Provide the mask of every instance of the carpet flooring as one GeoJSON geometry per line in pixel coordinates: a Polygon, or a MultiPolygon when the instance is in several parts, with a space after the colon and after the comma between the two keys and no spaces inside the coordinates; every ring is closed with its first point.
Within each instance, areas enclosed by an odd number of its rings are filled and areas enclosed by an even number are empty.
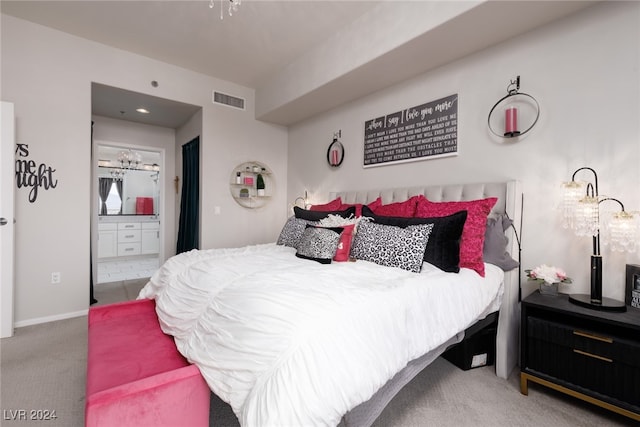
{"type": "MultiPolygon", "coordinates": [[[[501,426],[520,427],[536,426],[553,427],[572,426],[591,427],[640,425],[627,418],[534,384],[529,386],[529,396],[520,395],[517,369],[507,381],[496,377],[492,366],[463,371],[440,357],[403,389],[388,406],[375,423],[374,427],[472,426],[489,427],[501,426]]],[[[84,425],[84,415],[86,364],[87,318],[82,317],[18,328],[14,337],[0,340],[0,406],[2,411],[0,422],[1,426],[15,426],[80,427],[84,425]],[[31,410],[54,411],[56,418],[48,421],[28,420],[31,410]],[[27,419],[16,419],[22,414],[23,409],[27,419]]],[[[143,283],[133,282],[99,289],[96,295],[100,304],[135,298],[143,283]]],[[[210,425],[214,427],[236,427],[240,424],[228,406],[213,395],[210,425]]]]}

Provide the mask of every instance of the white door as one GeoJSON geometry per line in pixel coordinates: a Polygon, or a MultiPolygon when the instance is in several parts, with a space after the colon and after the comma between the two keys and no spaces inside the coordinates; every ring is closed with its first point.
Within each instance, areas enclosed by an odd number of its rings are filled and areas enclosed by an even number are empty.
{"type": "Polygon", "coordinates": [[[14,104],[2,101],[0,113],[1,118],[0,139],[0,268],[0,337],[4,338],[13,336],[14,322],[13,310],[14,302],[14,198],[14,152],[15,148],[14,131],[14,104]]]}

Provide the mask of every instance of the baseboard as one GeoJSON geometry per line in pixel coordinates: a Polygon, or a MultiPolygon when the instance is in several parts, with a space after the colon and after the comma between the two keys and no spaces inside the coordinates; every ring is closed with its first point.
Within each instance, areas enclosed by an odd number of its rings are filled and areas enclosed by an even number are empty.
{"type": "Polygon", "coordinates": [[[14,322],[14,327],[16,328],[28,326],[45,323],[72,318],[83,316],[86,316],[88,313],[88,309],[78,311],[50,316],[43,317],[31,319],[20,321],[14,322]]]}

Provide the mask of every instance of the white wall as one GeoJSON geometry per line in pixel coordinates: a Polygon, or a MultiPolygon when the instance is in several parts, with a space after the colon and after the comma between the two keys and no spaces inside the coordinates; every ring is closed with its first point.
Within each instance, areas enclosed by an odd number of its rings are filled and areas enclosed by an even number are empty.
{"type": "MultiPolygon", "coordinates": [[[[524,193],[523,268],[531,268],[542,263],[549,263],[565,268],[575,280],[573,285],[560,287],[565,292],[588,292],[591,239],[576,237],[561,227],[558,210],[560,182],[570,180],[572,173],[581,166],[592,166],[599,174],[600,193],[620,198],[629,210],[640,210],[640,120],[640,4],[636,2],[604,2],[567,18],[437,69],[411,80],[353,102],[292,127],[289,132],[288,197],[291,201],[308,190],[313,202],[324,202],[331,190],[385,188],[428,183],[440,184],[516,179],[522,182],[524,193]],[[458,118],[459,156],[363,169],[364,121],[444,97],[455,93],[459,95],[458,118]],[[507,83],[521,75],[521,91],[533,95],[540,103],[541,115],[537,126],[518,142],[504,142],[493,136],[487,128],[487,115],[494,103],[506,94],[507,83]],[[346,154],[344,162],[339,169],[330,168],[326,161],[326,151],[334,133],[341,129],[346,154]]],[[[640,255],[613,254],[604,249],[604,296],[624,299],[624,263],[640,264],[640,255]]],[[[602,209],[616,209],[617,205],[602,204],[602,209]]]]}
{"type": "Polygon", "coordinates": [[[286,218],[287,129],[254,120],[254,92],[250,89],[144,57],[109,47],[2,14],[1,30],[2,50],[1,77],[2,99],[15,103],[16,143],[29,144],[29,159],[52,166],[58,183],[56,188],[40,192],[35,203],[27,201],[28,188],[16,189],[16,222],[15,318],[17,327],[85,313],[89,300],[90,195],[91,175],[90,153],[91,111],[91,83],[95,82],[200,106],[202,110],[201,160],[204,166],[202,170],[202,248],[208,248],[271,241],[275,240],[286,218]],[[270,165],[281,188],[266,208],[250,211],[239,207],[229,195],[229,175],[236,164],[257,159],[270,165]],[[213,105],[210,100],[213,89],[246,98],[246,112],[213,105]],[[50,284],[52,272],[61,272],[61,284],[50,284]],[[213,216],[214,206],[220,206],[220,215],[213,216]],[[159,87],[153,88],[150,83],[153,79],[159,82],[159,87]]]}

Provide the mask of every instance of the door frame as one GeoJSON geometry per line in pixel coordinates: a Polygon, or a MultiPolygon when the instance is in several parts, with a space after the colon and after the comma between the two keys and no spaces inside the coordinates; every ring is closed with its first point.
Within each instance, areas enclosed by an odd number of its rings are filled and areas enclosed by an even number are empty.
{"type": "Polygon", "coordinates": [[[0,338],[12,337],[14,333],[14,293],[15,285],[14,268],[15,252],[14,239],[15,205],[14,200],[15,186],[15,125],[14,104],[2,101],[0,112],[1,119],[0,152],[0,171],[1,185],[0,216],[7,220],[7,224],[0,227],[0,260],[1,265],[0,280],[0,294],[1,298],[0,315],[0,338]]]}
{"type": "MultiPolygon", "coordinates": [[[[98,284],[97,278],[98,270],[98,234],[99,212],[97,200],[99,196],[98,185],[98,177],[99,173],[98,160],[98,152],[100,146],[129,150],[127,149],[158,153],[160,157],[159,163],[161,176],[166,173],[165,158],[165,149],[158,147],[117,142],[102,140],[93,140],[91,166],[92,185],[91,186],[91,231],[90,235],[91,245],[91,250],[92,276],[94,287],[98,284]]],[[[160,202],[158,208],[158,218],[160,222],[159,236],[160,242],[160,246],[158,256],[160,261],[164,260],[165,248],[165,234],[164,229],[167,220],[166,208],[165,179],[158,179],[160,202]]]]}

